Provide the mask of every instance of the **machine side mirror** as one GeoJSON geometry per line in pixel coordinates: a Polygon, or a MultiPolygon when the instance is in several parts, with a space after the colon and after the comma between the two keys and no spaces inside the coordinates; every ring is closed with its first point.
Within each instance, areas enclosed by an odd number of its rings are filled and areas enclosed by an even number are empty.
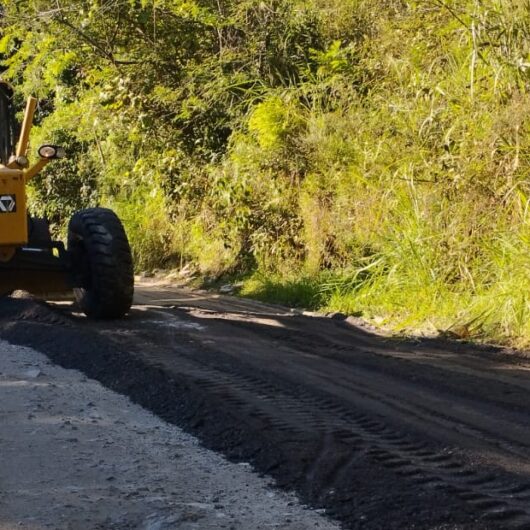
{"type": "Polygon", "coordinates": [[[39,148],[38,153],[40,158],[49,160],[54,159],[61,159],[66,157],[66,152],[64,148],[60,146],[52,145],[44,145],[39,148]]]}

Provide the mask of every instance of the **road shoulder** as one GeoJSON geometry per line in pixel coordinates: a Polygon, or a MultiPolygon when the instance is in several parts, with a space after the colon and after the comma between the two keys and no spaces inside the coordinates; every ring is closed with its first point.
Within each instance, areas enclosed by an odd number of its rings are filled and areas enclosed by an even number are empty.
{"type": "Polygon", "coordinates": [[[285,530],[334,529],[339,527],[320,515],[301,506],[295,497],[278,491],[244,465],[231,463],[216,454],[201,448],[196,440],[179,429],[164,422],[122,396],[108,390],[79,372],[56,367],[43,355],[31,349],[0,342],[0,451],[3,472],[0,481],[0,529],[20,528],[89,529],[95,528],[116,529],[143,528],[161,530],[168,528],[191,529],[259,529],[280,528],[285,530]]]}

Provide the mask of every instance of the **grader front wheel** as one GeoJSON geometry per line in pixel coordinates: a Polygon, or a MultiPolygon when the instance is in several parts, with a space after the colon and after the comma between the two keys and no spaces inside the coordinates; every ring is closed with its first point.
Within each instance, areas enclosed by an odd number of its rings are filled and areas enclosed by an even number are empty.
{"type": "Polygon", "coordinates": [[[133,264],[129,243],[122,223],[113,211],[103,208],[91,208],[76,213],[70,221],[68,233],[68,248],[72,261],[73,274],[75,279],[74,295],[77,303],[87,316],[98,319],[113,318],[120,318],[128,312],[132,304],[134,288],[133,264]]]}

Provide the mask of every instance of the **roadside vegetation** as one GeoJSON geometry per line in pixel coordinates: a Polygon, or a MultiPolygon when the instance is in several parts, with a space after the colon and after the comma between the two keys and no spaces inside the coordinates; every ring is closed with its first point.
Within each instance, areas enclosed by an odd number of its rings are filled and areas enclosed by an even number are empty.
{"type": "Polygon", "coordinates": [[[243,277],[243,295],[356,314],[399,330],[445,331],[457,337],[496,340],[523,346],[530,344],[530,47],[530,4],[525,0],[148,0],[57,1],[1,0],[0,49],[5,77],[17,87],[19,98],[35,93],[41,101],[35,145],[44,140],[63,144],[71,156],[40,177],[32,189],[33,210],[50,216],[58,231],[75,208],[100,203],[114,207],[126,223],[139,270],[192,265],[202,278],[243,277]]]}

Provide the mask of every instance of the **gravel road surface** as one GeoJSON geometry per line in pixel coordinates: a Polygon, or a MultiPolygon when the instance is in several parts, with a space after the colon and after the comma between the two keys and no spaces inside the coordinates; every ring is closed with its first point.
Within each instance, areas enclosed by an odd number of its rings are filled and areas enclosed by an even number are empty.
{"type": "Polygon", "coordinates": [[[229,463],[220,456],[200,447],[193,437],[159,419],[126,398],[106,389],[80,372],[56,367],[43,355],[31,349],[0,342],[0,526],[2,530],[21,529],[144,529],[148,530],[239,529],[333,530],[339,528],[316,513],[302,508],[294,497],[270,488],[265,480],[252,473],[248,466],[229,463]]]}
{"type": "MultiPolygon", "coordinates": [[[[530,528],[530,361],[521,353],[439,340],[410,340],[382,337],[358,325],[355,320],[306,315],[288,309],[241,299],[145,283],[138,286],[135,306],[127,319],[110,322],[93,322],[83,317],[69,303],[46,304],[20,299],[0,301],[0,337],[13,343],[36,348],[58,365],[78,370],[200,439],[204,447],[220,452],[233,463],[251,464],[254,470],[274,479],[276,486],[287,492],[295,491],[303,503],[324,511],[348,529],[445,529],[530,528]]],[[[179,484],[179,472],[170,467],[159,484],[179,484]]],[[[158,461],[170,466],[176,465],[164,452],[158,461]]],[[[119,469],[109,474],[118,484],[119,469]]],[[[289,524],[304,524],[297,516],[289,524]]],[[[253,522],[241,528],[259,528],[253,522]]]]}

